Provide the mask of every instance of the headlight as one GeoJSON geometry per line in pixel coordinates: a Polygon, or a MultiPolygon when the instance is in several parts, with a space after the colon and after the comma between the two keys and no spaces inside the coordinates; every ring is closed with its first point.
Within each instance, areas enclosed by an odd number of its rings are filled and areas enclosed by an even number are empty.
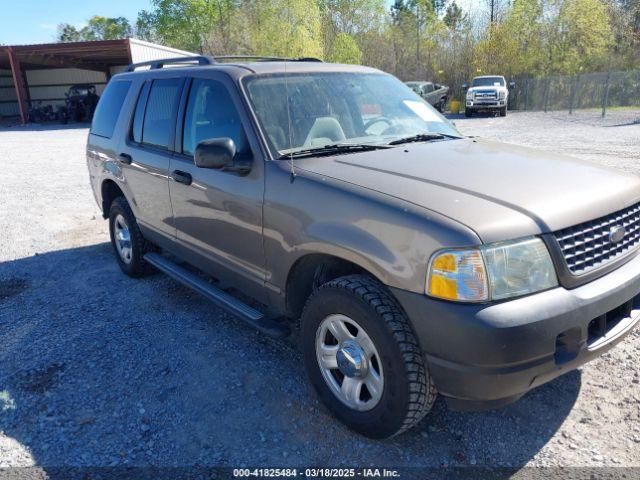
{"type": "Polygon", "coordinates": [[[466,94],[466,99],[470,100],[473,99],[473,92],[468,91],[466,94]]]}
{"type": "Polygon", "coordinates": [[[499,93],[499,97],[500,99],[504,99],[506,96],[506,92],[504,91],[500,91],[499,93]]]}
{"type": "Polygon", "coordinates": [[[558,285],[556,273],[548,251],[543,241],[538,238],[530,238],[513,242],[497,243],[465,250],[448,250],[437,252],[430,262],[426,290],[429,295],[443,299],[466,302],[477,302],[502,299],[520,296],[548,289],[558,285]]]}
{"type": "Polygon", "coordinates": [[[427,292],[432,296],[450,300],[464,301],[468,302],[488,300],[488,290],[485,266],[480,251],[476,249],[468,250],[452,250],[439,252],[431,261],[428,279],[427,292]]]}

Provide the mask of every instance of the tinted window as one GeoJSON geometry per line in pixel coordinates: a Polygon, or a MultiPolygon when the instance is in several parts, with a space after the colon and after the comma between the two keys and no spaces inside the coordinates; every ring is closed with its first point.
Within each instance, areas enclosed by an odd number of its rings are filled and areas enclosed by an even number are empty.
{"type": "Polygon", "coordinates": [[[131,84],[131,81],[116,81],[108,84],[97,106],[93,119],[91,129],[91,133],[100,136],[110,138],[112,135],[121,109],[131,84]]]}
{"type": "Polygon", "coordinates": [[[212,80],[194,79],[189,96],[185,118],[183,140],[183,154],[193,154],[198,143],[206,139],[227,137],[234,140],[238,153],[247,152],[248,147],[246,138],[239,115],[228,91],[221,82],[212,80]]]}
{"type": "Polygon", "coordinates": [[[132,130],[131,138],[136,142],[140,143],[142,140],[143,123],[144,119],[145,109],[151,84],[150,82],[146,82],[140,92],[136,106],[132,130]]]}
{"type": "Polygon", "coordinates": [[[168,148],[171,140],[174,126],[174,120],[178,105],[181,91],[181,79],[164,79],[154,80],[149,95],[146,105],[142,135],[142,142],[151,145],[163,148],[168,148]]]}

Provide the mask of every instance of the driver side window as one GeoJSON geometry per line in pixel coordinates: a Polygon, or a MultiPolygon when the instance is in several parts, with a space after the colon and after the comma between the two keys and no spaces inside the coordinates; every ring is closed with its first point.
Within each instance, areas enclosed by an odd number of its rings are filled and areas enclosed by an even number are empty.
{"type": "Polygon", "coordinates": [[[199,142],[209,139],[226,137],[232,139],[236,145],[236,150],[239,154],[246,153],[249,147],[239,114],[229,92],[220,81],[205,79],[194,79],[191,86],[186,110],[184,123],[182,152],[187,155],[193,155],[199,142]]]}

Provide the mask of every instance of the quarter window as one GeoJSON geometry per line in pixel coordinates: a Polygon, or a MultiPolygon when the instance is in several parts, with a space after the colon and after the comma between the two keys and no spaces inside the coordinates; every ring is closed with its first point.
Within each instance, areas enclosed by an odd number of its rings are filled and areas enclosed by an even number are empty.
{"type": "Polygon", "coordinates": [[[240,154],[247,152],[248,146],[246,137],[239,114],[227,89],[222,83],[214,80],[200,79],[194,79],[191,89],[185,115],[183,139],[183,153],[189,155],[193,154],[198,143],[207,139],[228,137],[236,143],[236,151],[240,154]]]}
{"type": "Polygon", "coordinates": [[[131,81],[115,81],[108,84],[97,106],[93,119],[90,133],[103,137],[110,138],[113,134],[118,117],[131,84],[131,81]]]}

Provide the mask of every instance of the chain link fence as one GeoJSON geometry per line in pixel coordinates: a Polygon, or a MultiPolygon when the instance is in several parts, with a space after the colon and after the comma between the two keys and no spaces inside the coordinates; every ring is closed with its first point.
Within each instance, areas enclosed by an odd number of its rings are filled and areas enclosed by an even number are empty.
{"type": "Polygon", "coordinates": [[[516,85],[510,93],[509,108],[513,110],[546,111],[551,110],[566,110],[570,111],[581,109],[601,109],[603,117],[608,107],[627,107],[640,106],[640,69],[630,71],[616,71],[581,74],[573,76],[554,76],[543,78],[515,78],[516,85]]]}

